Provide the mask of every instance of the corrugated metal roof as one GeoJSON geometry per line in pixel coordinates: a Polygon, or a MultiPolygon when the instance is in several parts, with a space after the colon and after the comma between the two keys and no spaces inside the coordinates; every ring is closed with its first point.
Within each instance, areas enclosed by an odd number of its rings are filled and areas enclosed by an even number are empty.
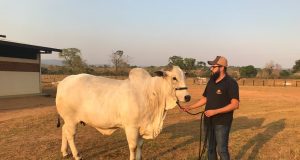
{"type": "Polygon", "coordinates": [[[0,40],[0,45],[4,45],[16,47],[25,48],[30,49],[39,50],[41,54],[48,54],[53,52],[51,51],[58,52],[62,52],[62,50],[60,49],[53,48],[40,46],[28,44],[21,43],[8,41],[4,40],[0,40]]]}

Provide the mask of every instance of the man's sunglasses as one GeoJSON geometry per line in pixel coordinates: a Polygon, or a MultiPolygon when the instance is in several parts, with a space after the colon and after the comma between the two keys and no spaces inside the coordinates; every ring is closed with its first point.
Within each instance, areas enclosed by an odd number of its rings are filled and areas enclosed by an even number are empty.
{"type": "Polygon", "coordinates": [[[223,67],[220,65],[216,66],[212,66],[209,68],[212,68],[223,67]]]}

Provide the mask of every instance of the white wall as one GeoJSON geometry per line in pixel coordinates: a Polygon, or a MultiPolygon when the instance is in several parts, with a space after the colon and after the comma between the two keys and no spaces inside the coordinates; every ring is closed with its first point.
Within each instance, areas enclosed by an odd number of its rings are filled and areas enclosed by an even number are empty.
{"type": "Polygon", "coordinates": [[[0,96],[22,95],[25,94],[35,94],[40,93],[40,79],[39,72],[20,72],[4,71],[0,71],[0,96]]]}

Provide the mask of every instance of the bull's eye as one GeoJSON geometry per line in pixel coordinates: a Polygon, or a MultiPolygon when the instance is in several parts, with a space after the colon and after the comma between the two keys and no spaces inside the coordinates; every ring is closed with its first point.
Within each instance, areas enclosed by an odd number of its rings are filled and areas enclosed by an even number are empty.
{"type": "Polygon", "coordinates": [[[176,77],[172,77],[174,78],[172,79],[177,81],[177,78],[176,77]]]}

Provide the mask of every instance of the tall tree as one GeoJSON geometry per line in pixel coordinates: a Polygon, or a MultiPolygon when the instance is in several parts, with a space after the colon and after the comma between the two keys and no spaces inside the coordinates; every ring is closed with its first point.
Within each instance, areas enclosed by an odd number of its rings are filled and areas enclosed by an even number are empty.
{"type": "Polygon", "coordinates": [[[195,69],[196,65],[196,59],[192,58],[184,58],[184,62],[183,60],[184,64],[184,68],[187,72],[188,71],[195,69]]]}
{"type": "Polygon", "coordinates": [[[64,59],[63,63],[67,68],[67,69],[71,74],[75,74],[85,72],[88,67],[87,66],[86,62],[82,59],[81,55],[81,51],[79,49],[75,48],[66,48],[68,49],[63,49],[61,53],[59,53],[59,57],[64,59]]]}
{"type": "Polygon", "coordinates": [[[271,61],[267,63],[266,64],[264,69],[263,69],[265,72],[265,76],[267,76],[263,78],[270,78],[270,77],[272,73],[272,71],[274,67],[274,63],[275,62],[271,61]]]}
{"type": "Polygon", "coordinates": [[[280,73],[280,77],[282,78],[286,78],[290,76],[291,74],[292,73],[288,71],[290,70],[282,70],[280,73]]]}
{"type": "Polygon", "coordinates": [[[264,70],[263,68],[263,73],[264,73],[262,77],[263,78],[278,78],[280,76],[280,72],[282,69],[281,65],[277,64],[276,64],[272,61],[271,61],[266,64],[264,70]]]}
{"type": "Polygon", "coordinates": [[[244,78],[251,78],[256,76],[257,74],[257,69],[254,69],[256,68],[252,65],[248,65],[248,66],[241,67],[240,70],[240,76],[244,78]]]}
{"type": "Polygon", "coordinates": [[[280,64],[275,64],[271,75],[272,78],[279,78],[280,77],[280,73],[282,70],[282,68],[280,64]]]}
{"type": "Polygon", "coordinates": [[[171,56],[173,57],[169,57],[169,65],[174,65],[178,66],[182,69],[186,71],[186,72],[189,76],[193,76],[197,74],[195,70],[199,69],[204,74],[201,76],[209,76],[210,72],[209,68],[207,67],[205,62],[201,61],[196,61],[196,59],[192,58],[183,58],[180,56],[171,56]]]}
{"type": "Polygon", "coordinates": [[[184,61],[182,57],[178,56],[171,56],[173,57],[169,57],[169,64],[178,66],[183,69],[185,68],[184,61]]]}
{"type": "Polygon", "coordinates": [[[196,68],[196,59],[192,58],[183,58],[179,56],[171,56],[173,57],[169,57],[169,64],[178,66],[182,69],[187,70],[185,71],[191,70],[196,68]]]}
{"type": "Polygon", "coordinates": [[[112,63],[115,68],[115,72],[118,72],[119,68],[122,67],[130,65],[128,64],[129,58],[129,57],[123,54],[125,53],[121,50],[119,50],[115,52],[110,56],[111,60],[112,63]]]}
{"type": "Polygon", "coordinates": [[[197,61],[196,64],[196,68],[201,68],[199,69],[206,68],[206,63],[202,61],[197,61]]]}
{"type": "Polygon", "coordinates": [[[295,65],[293,67],[293,73],[299,72],[300,70],[300,59],[295,61],[295,65]]]}

